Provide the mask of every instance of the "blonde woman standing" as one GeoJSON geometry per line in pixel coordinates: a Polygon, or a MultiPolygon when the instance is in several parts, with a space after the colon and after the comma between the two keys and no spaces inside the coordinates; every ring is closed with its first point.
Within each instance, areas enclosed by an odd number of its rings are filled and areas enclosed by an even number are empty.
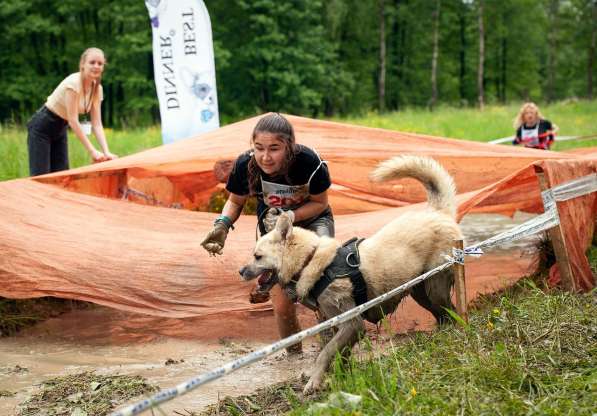
{"type": "Polygon", "coordinates": [[[71,74],[63,80],[47,99],[46,103],[34,114],[28,124],[28,144],[30,175],[34,176],[69,169],[67,137],[67,127],[68,125],[88,152],[93,162],[100,162],[118,157],[110,152],[101,120],[101,102],[103,98],[103,90],[101,84],[101,77],[103,73],[105,64],[105,57],[103,51],[97,48],[87,48],[80,57],[79,72],[71,74]],[[92,130],[102,151],[97,150],[88,138],[92,130]]]}
{"type": "Polygon", "coordinates": [[[526,102],[521,108],[514,121],[514,126],[516,133],[513,143],[514,145],[522,144],[526,147],[547,150],[550,148],[555,139],[555,135],[559,129],[558,126],[543,117],[537,105],[531,102],[526,102]]]}

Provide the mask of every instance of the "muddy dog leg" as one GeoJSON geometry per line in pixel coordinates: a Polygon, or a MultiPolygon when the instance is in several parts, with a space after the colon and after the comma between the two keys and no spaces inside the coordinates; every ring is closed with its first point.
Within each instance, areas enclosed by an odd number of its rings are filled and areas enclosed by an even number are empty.
{"type": "MultiPolygon", "coordinates": [[[[340,325],[335,334],[322,350],[317,358],[309,380],[304,389],[304,394],[309,394],[321,388],[325,373],[329,367],[337,352],[343,352],[344,349],[350,349],[358,340],[359,335],[364,332],[365,328],[363,319],[359,316],[340,325]]],[[[328,288],[318,299],[322,315],[327,319],[331,317],[336,316],[354,307],[355,305],[352,295],[352,285],[348,282],[340,282],[336,281],[331,285],[328,288]]]]}
{"type": "MultiPolygon", "coordinates": [[[[333,327],[323,331],[318,334],[318,338],[321,350],[325,347],[325,345],[329,343],[337,331],[337,328],[333,327]]],[[[315,314],[316,314],[317,322],[320,323],[324,322],[326,319],[320,311],[316,311],[315,314]]]]}
{"type": "Polygon", "coordinates": [[[350,349],[357,341],[360,333],[364,332],[364,325],[361,318],[356,318],[341,325],[336,333],[329,343],[325,346],[316,359],[313,370],[308,382],[304,388],[303,393],[307,395],[312,393],[321,389],[323,382],[323,378],[326,372],[334,358],[337,352],[342,352],[345,348],[350,349]]]}
{"type": "Polygon", "coordinates": [[[445,270],[425,281],[420,283],[412,288],[411,295],[417,303],[432,313],[439,325],[451,322],[451,318],[444,308],[452,309],[454,312],[455,308],[451,301],[451,289],[453,285],[454,279],[452,270],[445,270]]]}

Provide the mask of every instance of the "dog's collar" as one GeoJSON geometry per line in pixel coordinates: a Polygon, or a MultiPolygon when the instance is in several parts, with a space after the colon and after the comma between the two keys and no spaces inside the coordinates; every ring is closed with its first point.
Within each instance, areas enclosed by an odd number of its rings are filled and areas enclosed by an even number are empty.
{"type": "Polygon", "coordinates": [[[299,279],[302,272],[312,260],[319,246],[319,242],[313,249],[310,253],[305,259],[301,268],[291,277],[290,281],[296,283],[297,283],[299,279]]]}

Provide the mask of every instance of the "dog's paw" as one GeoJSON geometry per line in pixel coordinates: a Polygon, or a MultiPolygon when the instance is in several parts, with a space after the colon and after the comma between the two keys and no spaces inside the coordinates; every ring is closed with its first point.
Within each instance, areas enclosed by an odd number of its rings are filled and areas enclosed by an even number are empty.
{"type": "Polygon", "coordinates": [[[309,293],[310,288],[306,282],[306,278],[305,281],[301,281],[300,279],[296,285],[296,294],[299,300],[301,300],[307,297],[309,293]]]}
{"type": "Polygon", "coordinates": [[[323,381],[322,377],[318,376],[312,376],[309,380],[305,386],[303,390],[303,394],[306,396],[311,395],[321,390],[323,386],[323,381]]]}

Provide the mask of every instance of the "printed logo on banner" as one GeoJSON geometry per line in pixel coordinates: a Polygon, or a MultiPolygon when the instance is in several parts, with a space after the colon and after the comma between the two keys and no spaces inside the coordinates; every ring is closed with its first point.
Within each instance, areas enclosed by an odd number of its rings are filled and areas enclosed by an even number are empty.
{"type": "Polygon", "coordinates": [[[164,11],[168,0],[146,0],[145,3],[148,10],[152,27],[159,27],[159,17],[160,13],[164,11]]]}
{"type": "Polygon", "coordinates": [[[198,105],[202,123],[207,123],[215,116],[217,112],[215,94],[215,89],[209,83],[209,73],[198,73],[194,72],[189,68],[183,67],[180,72],[180,76],[185,86],[196,99],[198,105]]]}
{"type": "Polygon", "coordinates": [[[163,142],[169,143],[213,130],[219,127],[219,120],[213,48],[210,19],[203,0],[179,0],[175,1],[157,0],[145,0],[152,26],[153,44],[154,75],[160,108],[163,142]]]}

